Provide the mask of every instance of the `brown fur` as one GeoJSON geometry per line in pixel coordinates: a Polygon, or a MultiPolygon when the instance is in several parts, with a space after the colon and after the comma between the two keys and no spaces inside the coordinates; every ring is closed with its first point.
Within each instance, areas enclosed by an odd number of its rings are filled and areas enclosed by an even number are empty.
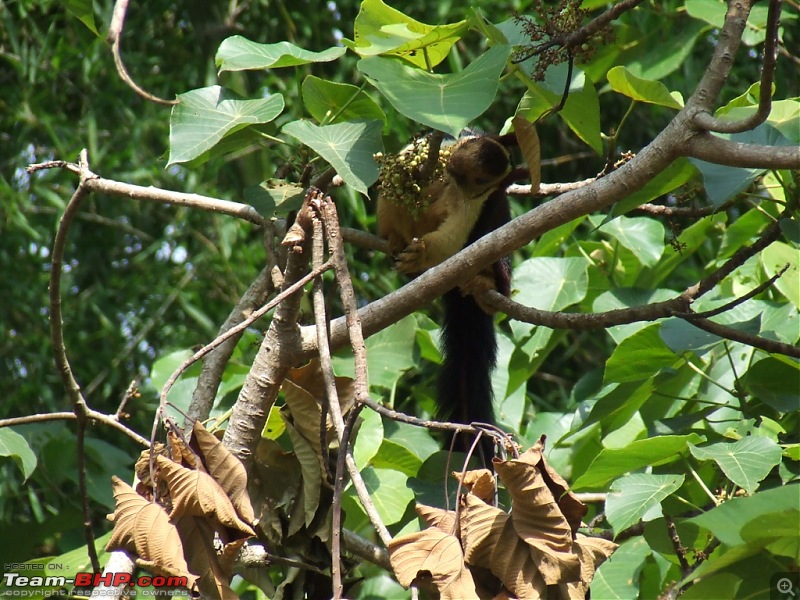
{"type": "Polygon", "coordinates": [[[408,274],[417,274],[438,264],[458,252],[464,247],[488,197],[508,175],[511,169],[508,152],[499,142],[488,136],[462,138],[456,142],[446,167],[444,179],[431,184],[420,192],[429,196],[431,200],[426,211],[416,218],[404,207],[379,198],[377,211],[379,235],[388,240],[399,270],[408,274]]]}

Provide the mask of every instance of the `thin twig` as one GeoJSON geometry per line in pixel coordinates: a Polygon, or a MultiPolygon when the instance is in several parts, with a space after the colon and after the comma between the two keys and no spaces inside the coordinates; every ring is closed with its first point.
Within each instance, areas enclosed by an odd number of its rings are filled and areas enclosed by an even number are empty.
{"type": "Polygon", "coordinates": [[[339,600],[342,596],[343,589],[342,580],[341,546],[342,526],[342,518],[341,501],[344,485],[347,457],[353,453],[350,447],[350,441],[357,418],[364,406],[363,404],[356,404],[350,411],[346,421],[337,459],[332,512],[332,538],[331,542],[332,560],[333,600],[339,600]]]}
{"type": "Polygon", "coordinates": [[[93,531],[89,504],[84,447],[88,408],[79,385],[75,379],[67,356],[63,332],[63,324],[61,298],[61,281],[67,234],[82,201],[89,194],[84,182],[91,176],[88,166],[88,156],[86,150],[82,150],[79,161],[81,177],[80,183],[69,202],[59,223],[53,246],[49,289],[50,297],[50,315],[51,337],[56,364],[66,392],[73,405],[77,423],[77,458],[78,480],[83,517],[84,536],[87,542],[87,550],[94,572],[100,572],[100,565],[95,546],[95,539],[93,531]]]}
{"type": "Polygon", "coordinates": [[[147,100],[165,105],[174,105],[180,102],[177,100],[165,100],[151,94],[143,89],[137,84],[133,80],[128,73],[122,61],[120,47],[120,40],[126,14],[128,4],[128,0],[117,0],[114,7],[112,19],[106,41],[110,42],[116,68],[121,79],[139,95],[147,100]]]}
{"type": "MultiPolygon", "coordinates": [[[[191,401],[187,411],[189,422],[207,419],[209,415],[226,366],[244,330],[228,338],[206,356],[203,361],[203,366],[193,393],[191,401]]],[[[269,264],[262,270],[236,305],[220,328],[217,335],[220,336],[240,324],[259,307],[263,305],[268,295],[274,291],[271,276],[269,264]]]]}
{"type": "Polygon", "coordinates": [[[669,537],[681,568],[681,573],[684,577],[688,575],[690,571],[690,567],[686,559],[686,548],[682,544],[673,519],[670,515],[665,514],[664,517],[669,537]]]}
{"type": "MultiPolygon", "coordinates": [[[[312,297],[314,314],[320,358],[320,363],[325,389],[320,409],[319,436],[320,449],[322,460],[329,482],[335,482],[335,476],[331,471],[330,459],[328,449],[327,421],[331,403],[341,406],[336,385],[328,341],[328,334],[324,291],[322,278],[318,277],[313,280],[312,297]]],[[[323,265],[324,257],[324,238],[322,221],[316,217],[312,217],[313,230],[312,245],[312,269],[316,270],[323,265]]],[[[334,580],[334,592],[337,587],[334,580]]],[[[337,573],[333,573],[335,581],[337,573]]],[[[336,562],[333,569],[337,569],[336,562]]]]}
{"type": "MultiPolygon", "coordinates": [[[[330,402],[329,408],[340,445],[340,452],[344,452],[346,464],[354,488],[365,511],[385,546],[391,541],[392,537],[382,521],[371,499],[369,493],[351,453],[341,446],[345,426],[338,402],[330,402]]],[[[318,191],[313,206],[322,218],[331,256],[330,260],[332,264],[341,290],[345,290],[348,285],[353,290],[348,276],[346,282],[342,276],[346,271],[346,263],[341,245],[341,235],[338,229],[338,221],[333,203],[329,196],[324,196],[318,191]]],[[[364,384],[359,375],[361,371],[366,372],[364,350],[365,346],[362,338],[360,344],[351,338],[355,359],[356,378],[355,387],[356,402],[361,402],[366,390],[360,389],[364,384]]],[[[326,353],[329,357],[329,343],[327,329],[324,336],[317,335],[318,349],[324,374],[326,367],[324,363],[326,353]]],[[[345,314],[355,314],[345,303],[345,314]]],[[[346,297],[343,291],[343,302],[346,297]]]]}
{"type": "Polygon", "coordinates": [[[227,340],[240,333],[275,307],[288,297],[295,293],[313,279],[331,268],[330,263],[325,263],[317,270],[310,272],[285,289],[268,303],[254,312],[240,323],[228,330],[200,349],[182,363],[172,374],[165,383],[160,393],[161,405],[158,412],[162,413],[168,392],[183,372],[198,360],[219,346],[227,340]]]}

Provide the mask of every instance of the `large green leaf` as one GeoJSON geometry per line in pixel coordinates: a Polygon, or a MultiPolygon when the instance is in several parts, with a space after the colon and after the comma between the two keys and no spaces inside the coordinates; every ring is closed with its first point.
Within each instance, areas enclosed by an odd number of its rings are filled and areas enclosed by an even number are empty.
{"type": "Polygon", "coordinates": [[[386,121],[386,116],[378,105],[361,89],[351,84],[337,83],[310,75],[303,80],[302,89],[303,100],[306,110],[321,124],[329,124],[355,120],[375,120],[386,121]]]}
{"type": "MultiPolygon", "coordinates": [[[[687,13],[694,18],[710,24],[716,28],[721,29],[724,23],[727,6],[724,0],[686,0],[685,4],[687,13]]],[[[753,5],[749,15],[747,25],[743,33],[742,40],[745,45],[752,46],[763,43],[765,39],[768,10],[768,5],[753,5]]],[[[798,17],[795,13],[786,8],[781,15],[781,20],[784,24],[789,20],[793,20],[798,17]]]]}
{"type": "Polygon", "coordinates": [[[494,46],[460,72],[446,75],[428,73],[418,68],[407,66],[395,59],[380,57],[365,58],[359,61],[358,68],[364,75],[389,101],[401,114],[420,123],[456,136],[473,120],[482,114],[492,103],[497,93],[499,79],[511,50],[509,46],[494,46]]]}
{"type": "Polygon", "coordinates": [[[696,172],[695,167],[685,158],[678,158],[641,188],[615,204],[612,209],[611,217],[624,214],[633,209],[654,199],[673,191],[690,180],[696,172]]]}
{"type": "Polygon", "coordinates": [[[770,277],[775,275],[788,264],[789,268],[773,285],[800,311],[800,254],[797,248],[781,242],[774,242],[761,253],[760,258],[765,271],[770,277]]]}
{"type": "Polygon", "coordinates": [[[275,94],[270,97],[250,100],[241,98],[238,94],[220,86],[211,86],[194,90],[178,95],[179,103],[173,107],[170,119],[170,150],[168,164],[186,162],[198,157],[209,150],[225,137],[245,127],[270,122],[282,112],[284,107],[283,95],[275,94]]]}
{"type": "MultiPolygon", "coordinates": [[[[744,389],[748,391],[754,398],[783,413],[789,413],[800,410],[800,367],[796,362],[785,362],[772,357],[768,357],[755,363],[743,376],[744,389]]],[[[795,315],[795,328],[798,319],[795,315]]]]}
{"type": "Polygon", "coordinates": [[[688,520],[708,530],[723,543],[732,546],[745,543],[742,534],[743,528],[756,519],[766,514],[797,509],[800,504],[800,484],[789,484],[781,487],[759,492],[749,497],[736,497],[708,511],[688,520]]]}
{"type": "Polygon", "coordinates": [[[608,71],[607,78],[613,90],[637,101],[654,104],[676,109],[681,109],[683,105],[683,100],[679,93],[671,93],[665,85],[658,81],[643,79],[636,76],[623,66],[617,66],[608,71]]]}
{"type": "Polygon", "coordinates": [[[643,567],[646,559],[653,553],[644,538],[636,536],[622,543],[607,560],[600,565],[591,582],[591,597],[601,599],[616,599],[620,600],[639,597],[639,573],[643,567]]]}
{"type": "Polygon", "coordinates": [[[354,41],[342,40],[346,45],[361,56],[373,56],[382,54],[400,57],[421,68],[430,69],[438,64],[446,58],[451,48],[468,30],[468,22],[464,21],[443,25],[429,25],[422,23],[387,5],[380,0],[364,0],[354,23],[354,41]]]}
{"type": "Polygon", "coordinates": [[[686,476],[679,475],[633,474],[620,478],[613,483],[605,503],[606,515],[616,535],[628,527],[643,519],[648,520],[660,516],[660,512],[655,511],[663,500],[680,488],[686,476]]]}
{"type": "Polygon", "coordinates": [[[379,450],[372,460],[372,464],[377,468],[392,469],[400,472],[410,477],[415,476],[423,462],[421,458],[404,446],[388,439],[384,439],[381,444],[379,450]]]}
{"type": "MultiPolygon", "coordinates": [[[[515,300],[527,306],[531,306],[542,310],[557,311],[578,303],[585,297],[588,284],[587,270],[589,265],[588,261],[582,258],[536,257],[525,261],[514,270],[514,286],[518,291],[515,300]]],[[[517,339],[524,338],[534,325],[512,321],[512,328],[517,339]]]]}
{"type": "Polygon", "coordinates": [[[317,62],[330,62],[342,56],[347,50],[342,47],[332,47],[320,52],[312,52],[285,41],[271,44],[261,44],[237,35],[227,38],[220,44],[214,61],[221,71],[229,71],[252,70],[295,66],[317,62]]]}
{"type": "Polygon", "coordinates": [[[606,383],[615,382],[638,381],[651,377],[664,368],[673,366],[680,358],[670,350],[661,338],[659,332],[660,324],[656,323],[648,326],[628,337],[619,344],[606,363],[604,379],[606,383]]]}
{"type": "Polygon", "coordinates": [[[678,28],[670,24],[671,19],[665,16],[658,20],[665,25],[659,28],[650,28],[646,36],[631,40],[630,46],[622,52],[622,60],[633,75],[649,80],[659,80],[674,72],[680,68],[691,54],[696,43],[709,28],[707,25],[693,21],[687,23],[685,19],[681,19],[684,26],[678,28]]]}
{"type": "MultiPolygon", "coordinates": [[[[563,108],[558,114],[576,135],[594,150],[598,155],[602,155],[603,149],[600,124],[600,107],[595,86],[583,72],[577,71],[573,75],[567,100],[563,108]]],[[[565,65],[561,64],[548,69],[543,82],[530,82],[527,91],[519,103],[518,112],[523,114],[529,120],[533,122],[560,102],[563,94],[567,72],[565,65]]]]}
{"type": "MultiPolygon", "coordinates": [[[[370,337],[366,341],[368,359],[368,374],[370,386],[377,386],[392,390],[404,371],[414,366],[413,352],[416,330],[416,321],[412,314],[370,337]]],[[[352,359],[352,351],[349,349],[339,353],[334,359],[334,367],[337,376],[354,376],[354,369],[352,359]]]]}
{"type": "Polygon", "coordinates": [[[688,435],[674,436],[667,435],[635,441],[623,448],[605,449],[600,452],[587,471],[574,482],[573,489],[592,488],[599,488],[621,475],[649,466],[664,464],[679,459],[690,445],[702,442],[704,438],[693,433],[688,435]]]}
{"type": "MultiPolygon", "coordinates": [[[[414,500],[414,493],[406,484],[408,479],[406,475],[396,470],[368,467],[362,471],[362,476],[372,501],[383,522],[387,525],[391,525],[400,521],[404,514],[409,503],[414,500]]],[[[352,488],[349,493],[353,493],[352,488]]]]}
{"type": "Polygon", "coordinates": [[[366,467],[377,453],[382,443],[384,432],[382,420],[379,414],[372,410],[366,410],[361,412],[359,417],[361,422],[358,428],[353,449],[353,457],[360,470],[366,467]]]}
{"type": "Polygon", "coordinates": [[[341,123],[323,126],[318,126],[308,121],[293,121],[283,127],[284,132],[298,139],[316,152],[331,165],[347,184],[367,196],[367,187],[377,180],[379,172],[377,164],[373,158],[374,154],[382,150],[382,143],[380,135],[382,123],[378,121],[368,121],[341,123]]]}
{"type": "Polygon", "coordinates": [[[689,449],[694,457],[699,460],[713,460],[731,481],[751,494],[758,488],[759,482],[763,480],[772,469],[780,463],[782,455],[781,447],[771,439],[761,436],[750,436],[734,442],[720,442],[701,447],[690,445],[689,449]]]}
{"type": "Polygon", "coordinates": [[[16,463],[23,475],[25,480],[31,475],[36,468],[37,462],[36,456],[31,449],[26,439],[15,431],[9,428],[2,428],[0,431],[0,456],[11,457],[16,463]]]}
{"type": "Polygon", "coordinates": [[[627,217],[621,216],[602,224],[603,216],[590,217],[591,222],[598,227],[599,231],[612,237],[625,247],[632,251],[643,265],[649,267],[655,266],[664,252],[665,227],[655,219],[647,217],[627,217]]]}

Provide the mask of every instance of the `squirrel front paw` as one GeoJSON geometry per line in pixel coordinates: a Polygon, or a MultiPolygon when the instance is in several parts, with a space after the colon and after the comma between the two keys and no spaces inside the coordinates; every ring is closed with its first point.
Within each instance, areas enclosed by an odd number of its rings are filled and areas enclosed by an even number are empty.
{"type": "Polygon", "coordinates": [[[406,274],[416,274],[425,270],[427,261],[428,253],[424,240],[415,237],[410,244],[401,252],[396,257],[396,263],[397,269],[406,274]]]}

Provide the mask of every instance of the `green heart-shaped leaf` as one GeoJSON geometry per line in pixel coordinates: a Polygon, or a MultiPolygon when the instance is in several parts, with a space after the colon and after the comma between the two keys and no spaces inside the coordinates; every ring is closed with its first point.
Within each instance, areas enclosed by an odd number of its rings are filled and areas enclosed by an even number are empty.
{"type": "Polygon", "coordinates": [[[499,83],[499,79],[511,50],[509,46],[502,45],[492,48],[459,73],[443,75],[429,73],[419,69],[403,65],[400,61],[381,57],[373,57],[360,60],[357,67],[381,92],[400,113],[417,122],[456,136],[473,120],[479,116],[490,106],[496,95],[499,83]]]}

